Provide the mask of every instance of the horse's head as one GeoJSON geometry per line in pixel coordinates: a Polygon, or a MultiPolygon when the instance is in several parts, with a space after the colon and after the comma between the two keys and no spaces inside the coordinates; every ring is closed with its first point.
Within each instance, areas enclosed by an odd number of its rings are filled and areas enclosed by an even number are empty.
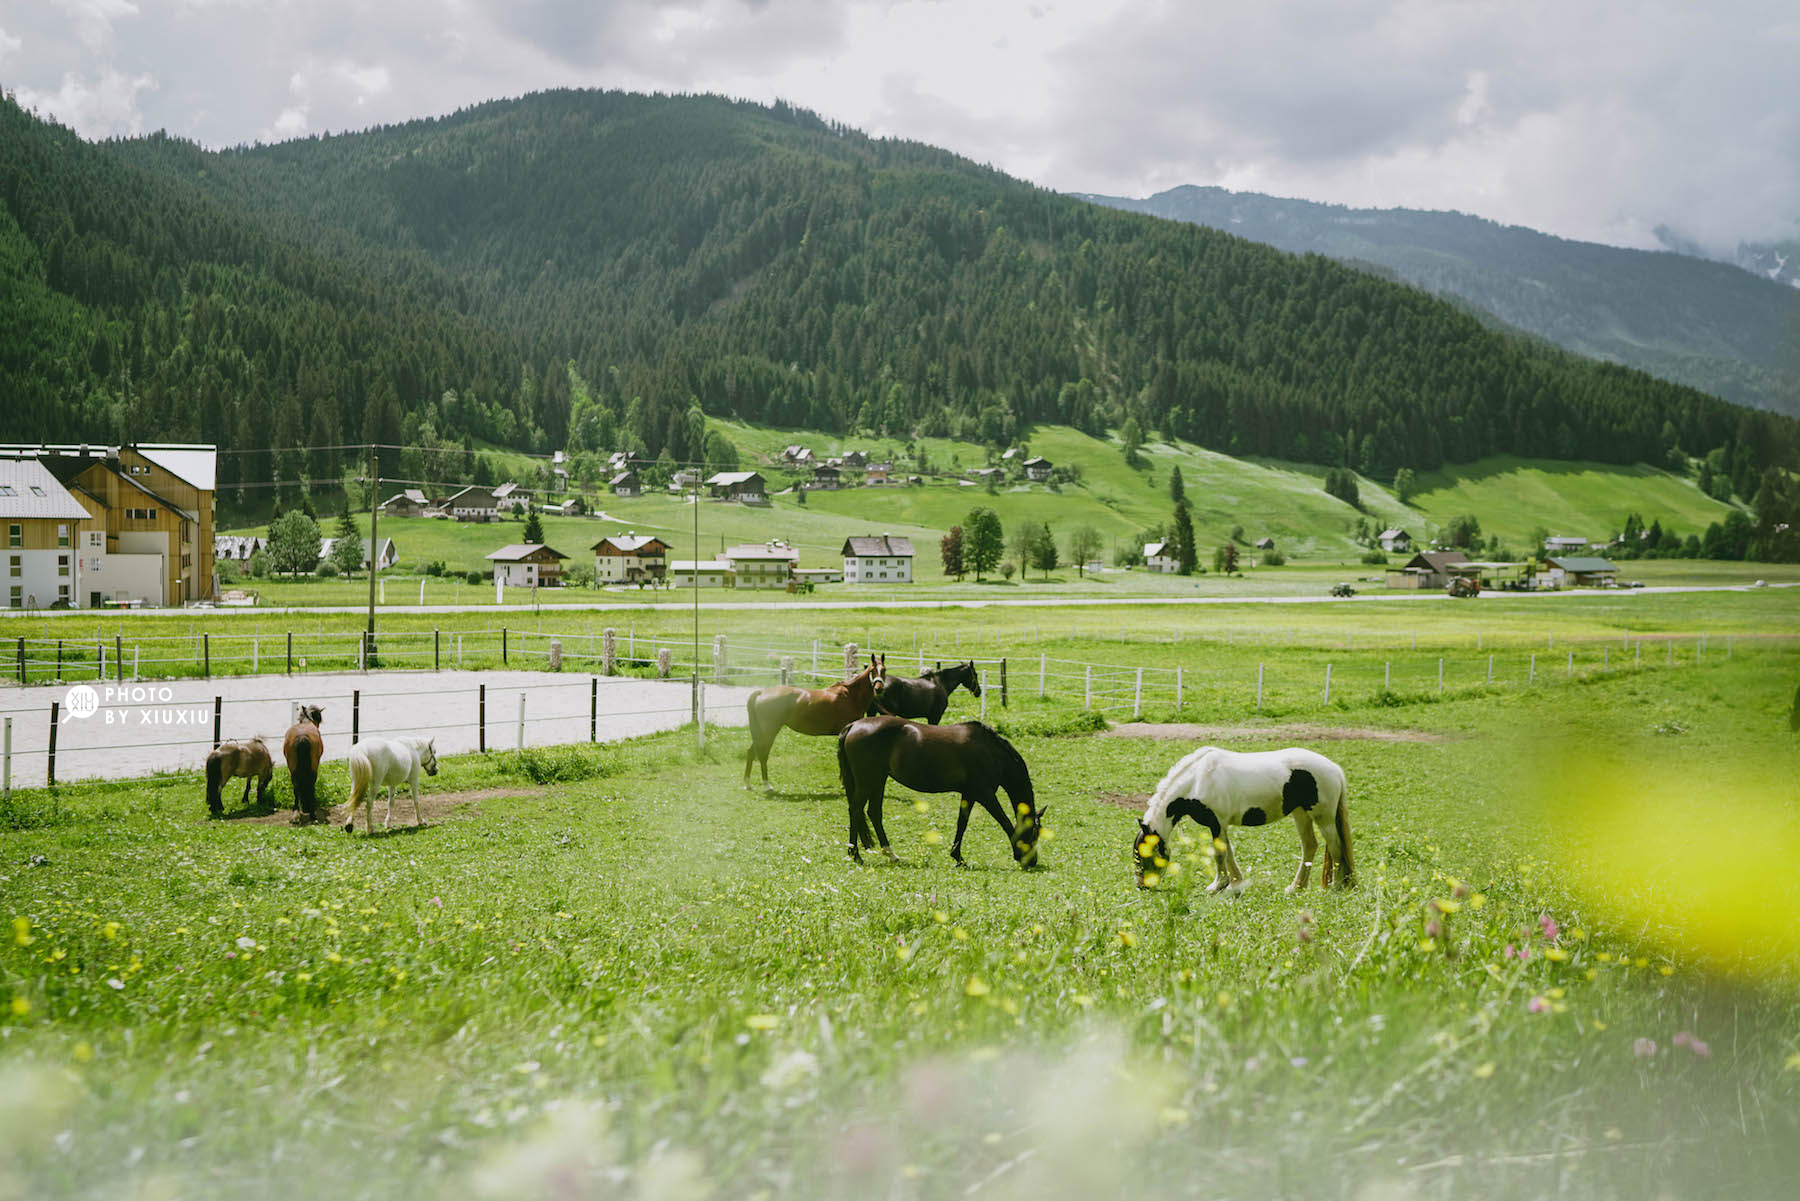
{"type": "Polygon", "coordinates": [[[301,702],[298,707],[300,721],[311,723],[316,726],[322,726],[322,707],[317,705],[311,705],[301,702]]]}
{"type": "Polygon", "coordinates": [[[1017,819],[1012,840],[1014,858],[1025,870],[1038,867],[1038,847],[1043,831],[1043,824],[1047,814],[1047,804],[1042,810],[1035,809],[1028,784],[1021,799],[1013,799],[1017,819]]]}
{"type": "Polygon", "coordinates": [[[964,685],[972,695],[978,698],[983,694],[980,682],[980,674],[971,660],[954,668],[962,677],[962,681],[964,685]]]}
{"type": "Polygon", "coordinates": [[[428,739],[419,748],[419,756],[421,765],[429,776],[434,776],[438,774],[438,762],[435,753],[434,739],[428,739]]]}
{"type": "Polygon", "coordinates": [[[1156,830],[1148,820],[1140,820],[1133,842],[1132,850],[1134,877],[1139,888],[1154,888],[1170,864],[1167,837],[1156,830]]]}

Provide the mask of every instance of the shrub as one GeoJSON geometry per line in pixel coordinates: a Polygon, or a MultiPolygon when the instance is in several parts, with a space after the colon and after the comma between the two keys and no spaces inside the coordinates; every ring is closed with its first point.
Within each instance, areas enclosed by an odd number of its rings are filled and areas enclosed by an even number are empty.
{"type": "Polygon", "coordinates": [[[1271,550],[1264,553],[1261,558],[1261,566],[1276,567],[1285,565],[1287,561],[1285,554],[1277,550],[1271,550]]]}
{"type": "Polygon", "coordinates": [[[426,576],[441,577],[445,575],[447,570],[446,565],[443,560],[434,560],[427,563],[424,568],[426,576]]]}
{"type": "Polygon", "coordinates": [[[1388,562],[1387,554],[1379,549],[1372,549],[1364,554],[1360,561],[1364,564],[1385,566],[1388,562]]]}
{"type": "Polygon", "coordinates": [[[338,566],[330,560],[325,560],[318,565],[315,574],[319,579],[336,579],[340,574],[338,566]]]}
{"type": "Polygon", "coordinates": [[[479,585],[485,582],[488,578],[487,574],[479,570],[471,570],[466,573],[465,579],[468,583],[474,585],[479,585]]]}

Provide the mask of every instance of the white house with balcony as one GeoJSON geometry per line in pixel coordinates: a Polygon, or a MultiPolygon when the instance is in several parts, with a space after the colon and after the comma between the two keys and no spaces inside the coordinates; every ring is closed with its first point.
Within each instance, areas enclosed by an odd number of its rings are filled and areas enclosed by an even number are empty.
{"type": "Polygon", "coordinates": [[[1171,544],[1165,541],[1143,544],[1143,557],[1147,571],[1163,573],[1173,573],[1178,571],[1179,564],[1171,544]]]}
{"type": "Polygon", "coordinates": [[[884,534],[879,536],[853,537],[847,538],[841,550],[844,564],[844,582],[852,584],[896,584],[913,582],[913,562],[915,551],[910,539],[884,534]]]}
{"type": "Polygon", "coordinates": [[[728,563],[733,570],[736,588],[784,588],[793,577],[799,558],[799,551],[785,540],[775,539],[761,544],[744,544],[730,547],[718,557],[728,563]]]}

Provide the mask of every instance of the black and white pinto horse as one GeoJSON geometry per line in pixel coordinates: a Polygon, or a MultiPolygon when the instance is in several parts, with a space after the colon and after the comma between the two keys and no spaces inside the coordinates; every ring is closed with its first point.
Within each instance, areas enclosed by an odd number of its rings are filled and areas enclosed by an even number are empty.
{"type": "Polygon", "coordinates": [[[1346,804],[1346,779],[1340,766],[1321,755],[1298,747],[1266,752],[1236,752],[1205,746],[1184,757],[1168,771],[1150,798],[1133,845],[1134,870],[1139,887],[1153,887],[1170,864],[1172,831],[1181,818],[1191,818],[1209,831],[1216,875],[1207,892],[1240,891],[1244,883],[1229,844],[1229,826],[1259,826],[1291,814],[1299,831],[1302,845],[1301,867],[1287,891],[1291,893],[1305,889],[1319,840],[1326,846],[1320,884],[1329,888],[1334,882],[1347,889],[1354,884],[1354,867],[1346,804]]]}
{"type": "Polygon", "coordinates": [[[872,707],[874,713],[924,720],[931,725],[938,725],[948,707],[951,694],[960,686],[978,699],[981,695],[980,674],[971,660],[945,668],[940,665],[915,678],[886,675],[885,656],[877,656],[878,681],[872,707]]]}

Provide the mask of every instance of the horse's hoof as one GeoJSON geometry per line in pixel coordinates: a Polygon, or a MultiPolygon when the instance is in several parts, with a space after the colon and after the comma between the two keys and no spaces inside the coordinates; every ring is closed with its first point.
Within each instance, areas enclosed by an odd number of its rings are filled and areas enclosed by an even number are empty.
{"type": "Polygon", "coordinates": [[[763,789],[766,794],[774,794],[776,791],[775,787],[770,783],[765,782],[763,789]]]}
{"type": "Polygon", "coordinates": [[[353,819],[344,825],[344,833],[354,833],[354,822],[353,819]]]}

